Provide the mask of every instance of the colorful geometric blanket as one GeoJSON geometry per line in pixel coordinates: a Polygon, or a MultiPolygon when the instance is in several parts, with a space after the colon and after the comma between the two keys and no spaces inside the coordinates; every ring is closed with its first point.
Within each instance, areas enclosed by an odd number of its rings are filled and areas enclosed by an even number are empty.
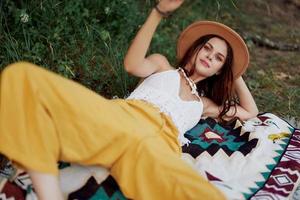
{"type": "MultiPolygon", "coordinates": [[[[258,200],[273,199],[279,200],[283,199],[300,200],[300,130],[293,127],[285,121],[270,113],[265,113],[242,124],[239,120],[235,120],[225,125],[221,125],[211,118],[203,119],[192,129],[184,135],[192,142],[188,145],[183,146],[183,151],[182,158],[187,162],[191,164],[195,170],[217,187],[230,199],[234,200],[236,199],[241,200],[245,199],[258,200]]],[[[106,169],[94,166],[84,167],[79,165],[64,163],[59,163],[61,182],[61,187],[66,199],[115,200],[121,200],[126,199],[120,190],[117,184],[106,169]]],[[[1,155],[0,160],[0,200],[8,199],[29,200],[37,199],[35,194],[28,174],[15,167],[1,155]]]]}

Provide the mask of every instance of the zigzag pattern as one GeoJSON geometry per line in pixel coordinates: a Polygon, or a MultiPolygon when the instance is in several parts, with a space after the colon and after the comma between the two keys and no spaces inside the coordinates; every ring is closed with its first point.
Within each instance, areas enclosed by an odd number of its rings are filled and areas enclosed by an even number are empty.
{"type": "Polygon", "coordinates": [[[266,185],[265,187],[267,191],[269,191],[271,193],[275,194],[279,194],[279,195],[287,197],[290,191],[283,188],[280,188],[273,185],[266,185]]]}
{"type": "Polygon", "coordinates": [[[111,175],[107,179],[100,184],[98,184],[94,177],[90,177],[87,182],[83,187],[78,190],[74,192],[69,194],[68,199],[72,200],[75,199],[92,199],[113,200],[126,200],[125,196],[121,193],[117,184],[111,175]]]}
{"type": "MultiPolygon", "coordinates": [[[[204,121],[200,121],[199,124],[185,135],[192,143],[183,147],[183,152],[190,155],[198,162],[205,162],[205,160],[218,159],[216,160],[224,159],[224,165],[229,166],[224,157],[218,155],[227,155],[231,161],[239,159],[244,160],[237,155],[240,153],[245,156],[252,151],[253,148],[256,147],[258,140],[252,133],[246,131],[239,121],[236,120],[226,126],[222,126],[212,119],[207,119],[204,121]],[[224,145],[224,140],[220,140],[216,142],[211,142],[211,140],[203,140],[203,136],[199,135],[199,133],[205,133],[209,129],[209,131],[222,136],[228,136],[230,143],[236,142],[235,149],[228,145],[224,145]],[[255,138],[253,139],[249,141],[249,138],[255,138]],[[245,150],[242,148],[245,147],[245,150]]],[[[249,199],[254,194],[258,192],[262,188],[263,188],[267,180],[277,164],[278,164],[280,159],[285,159],[281,157],[285,152],[287,145],[291,140],[288,138],[283,138],[276,141],[276,145],[272,146],[273,150],[263,162],[257,163],[256,168],[261,173],[248,180],[243,180],[243,187],[236,185],[229,185],[240,189],[241,195],[243,195],[245,199],[249,199]]],[[[277,121],[271,121],[273,118],[268,117],[270,123],[260,127],[262,130],[269,130],[274,127],[278,128],[277,121]]],[[[212,180],[216,182],[223,182],[219,183],[227,186],[227,182],[212,180]]],[[[295,130],[291,129],[290,135],[295,130]]],[[[279,176],[279,180],[283,180],[279,176]]],[[[258,128],[258,125],[254,126],[258,128]]],[[[271,134],[268,131],[267,134],[271,134]]]]}
{"type": "Polygon", "coordinates": [[[286,152],[283,156],[281,160],[278,164],[273,170],[270,177],[262,189],[256,194],[250,200],[263,199],[286,199],[294,188],[296,184],[300,178],[300,170],[299,172],[300,164],[300,130],[295,130],[290,140],[288,147],[286,148],[286,152]]]}
{"type": "Polygon", "coordinates": [[[227,146],[223,145],[213,144],[209,145],[207,148],[203,148],[197,144],[192,144],[194,143],[189,144],[189,146],[183,146],[182,149],[183,153],[187,153],[191,155],[195,158],[196,158],[205,151],[209,153],[212,156],[214,156],[216,152],[217,152],[220,150],[224,151],[228,156],[229,158],[234,152],[238,151],[242,153],[245,157],[248,153],[250,153],[252,149],[256,147],[258,140],[259,139],[253,139],[246,143],[240,147],[240,148],[235,151],[230,150],[227,146]]]}
{"type": "Polygon", "coordinates": [[[201,119],[197,126],[192,129],[192,130],[187,132],[184,137],[188,138],[191,142],[191,144],[183,146],[182,149],[184,153],[189,153],[195,158],[205,151],[209,153],[212,156],[221,149],[230,157],[234,152],[239,151],[245,156],[250,153],[252,149],[256,147],[258,140],[256,138],[249,140],[250,132],[245,132],[241,134],[241,125],[235,126],[241,123],[236,120],[231,123],[226,125],[226,126],[218,124],[215,120],[211,118],[206,119],[201,119]],[[220,136],[226,141],[223,142],[217,141],[206,141],[202,135],[208,131],[212,132],[220,136]]]}

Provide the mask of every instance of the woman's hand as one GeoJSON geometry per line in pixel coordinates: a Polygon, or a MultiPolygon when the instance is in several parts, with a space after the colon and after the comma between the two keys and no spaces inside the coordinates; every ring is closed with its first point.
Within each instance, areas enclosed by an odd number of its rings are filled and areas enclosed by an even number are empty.
{"type": "Polygon", "coordinates": [[[157,7],[163,12],[172,12],[181,6],[184,1],[185,0],[160,0],[158,3],[157,7]]]}
{"type": "MultiPolygon", "coordinates": [[[[140,29],[135,37],[132,42],[128,50],[124,59],[124,66],[126,71],[136,76],[141,77],[146,77],[153,73],[154,73],[160,70],[161,65],[154,62],[153,56],[146,56],[151,40],[156,29],[162,18],[166,16],[171,12],[175,10],[180,7],[184,0],[160,0],[157,5],[156,10],[154,7],[146,21],[140,29]],[[149,58],[152,57],[152,59],[149,58]]],[[[155,55],[156,59],[160,56],[160,60],[166,60],[166,63],[168,63],[166,58],[162,56],[155,55]]],[[[167,64],[163,64],[162,66],[167,66],[167,64]]]]}

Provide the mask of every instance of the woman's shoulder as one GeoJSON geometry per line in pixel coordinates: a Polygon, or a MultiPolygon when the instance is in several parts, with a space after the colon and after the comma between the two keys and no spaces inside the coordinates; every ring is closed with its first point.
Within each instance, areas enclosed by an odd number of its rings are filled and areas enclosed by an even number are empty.
{"type": "Polygon", "coordinates": [[[161,54],[155,53],[156,54],[152,54],[146,58],[148,59],[152,62],[156,64],[158,65],[156,66],[159,66],[156,72],[154,73],[157,73],[169,70],[175,70],[175,69],[170,63],[166,56],[165,56],[161,54]]]}

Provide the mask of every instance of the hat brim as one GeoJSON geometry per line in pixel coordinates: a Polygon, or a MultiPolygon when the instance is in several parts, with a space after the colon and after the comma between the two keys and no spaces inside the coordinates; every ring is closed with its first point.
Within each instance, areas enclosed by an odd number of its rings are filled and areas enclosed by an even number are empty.
{"type": "Polygon", "coordinates": [[[182,60],[182,58],[190,46],[198,39],[203,36],[211,34],[217,35],[225,39],[230,45],[233,51],[233,63],[232,67],[233,75],[234,79],[236,79],[243,74],[246,70],[248,66],[249,62],[249,54],[247,46],[242,38],[233,30],[227,26],[223,24],[217,22],[211,21],[199,21],[192,24],[185,29],[180,35],[177,44],[177,58],[182,60]]]}

